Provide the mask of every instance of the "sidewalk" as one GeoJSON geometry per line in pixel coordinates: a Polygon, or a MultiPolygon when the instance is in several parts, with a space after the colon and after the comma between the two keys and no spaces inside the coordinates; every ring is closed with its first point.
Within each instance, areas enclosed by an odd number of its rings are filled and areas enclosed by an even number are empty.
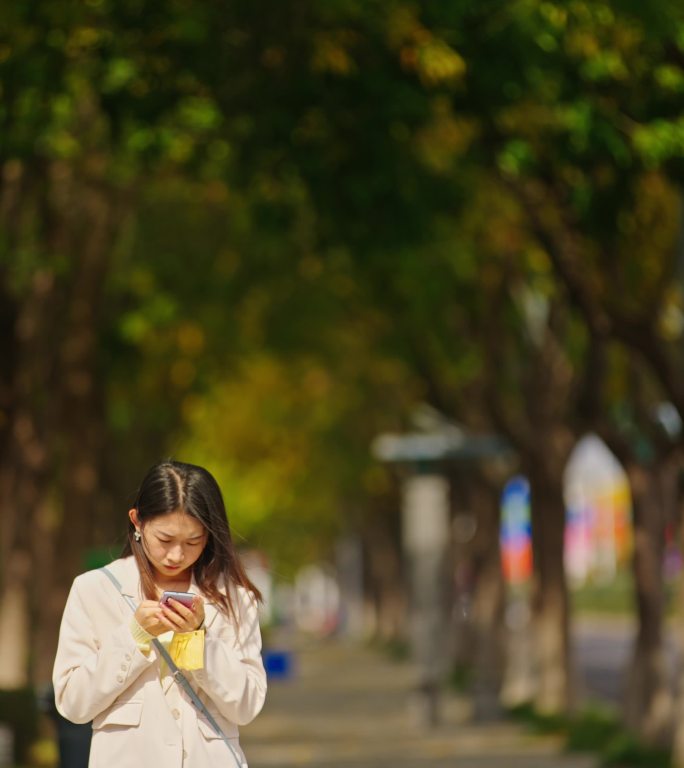
{"type": "Polygon", "coordinates": [[[598,759],[587,755],[564,754],[557,738],[532,735],[518,724],[507,722],[476,724],[470,722],[467,702],[452,694],[444,700],[442,724],[429,731],[418,726],[410,710],[410,691],[414,681],[408,664],[395,662],[376,652],[356,646],[327,642],[300,644],[294,654],[294,672],[290,679],[271,681],[265,709],[253,723],[241,729],[241,742],[252,768],[299,768],[305,766],[335,768],[598,768],[598,759]]]}

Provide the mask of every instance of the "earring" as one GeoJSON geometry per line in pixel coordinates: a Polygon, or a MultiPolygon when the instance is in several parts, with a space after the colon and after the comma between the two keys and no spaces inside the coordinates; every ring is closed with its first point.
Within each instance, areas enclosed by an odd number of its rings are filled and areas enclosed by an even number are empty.
{"type": "Polygon", "coordinates": [[[141,535],[140,531],[136,529],[134,536],[135,539],[138,543],[141,539],[141,535]]]}

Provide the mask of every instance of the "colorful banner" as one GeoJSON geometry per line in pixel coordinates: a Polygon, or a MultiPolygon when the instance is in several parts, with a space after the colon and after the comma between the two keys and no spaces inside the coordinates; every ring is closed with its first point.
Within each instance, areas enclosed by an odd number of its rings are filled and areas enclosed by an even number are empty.
{"type": "Polygon", "coordinates": [[[522,476],[515,476],[509,480],[503,490],[501,504],[501,520],[500,541],[503,573],[507,582],[512,585],[518,585],[526,583],[531,578],[533,561],[532,556],[530,498],[529,484],[526,478],[522,476]]]}
{"type": "Polygon", "coordinates": [[[631,501],[627,477],[622,467],[606,445],[595,435],[587,435],[577,442],[565,469],[564,488],[566,507],[565,551],[565,568],[571,583],[578,586],[589,580],[608,583],[614,578],[619,568],[627,562],[631,551],[631,501]]]}

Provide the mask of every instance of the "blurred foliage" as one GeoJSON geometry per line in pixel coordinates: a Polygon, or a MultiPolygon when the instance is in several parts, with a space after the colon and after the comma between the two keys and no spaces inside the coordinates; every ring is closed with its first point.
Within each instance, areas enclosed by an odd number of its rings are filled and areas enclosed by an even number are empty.
{"type": "Polygon", "coordinates": [[[534,381],[546,383],[541,350],[554,347],[569,384],[552,408],[575,430],[605,418],[621,429],[620,413],[643,435],[649,408],[669,395],[656,369],[632,370],[629,331],[651,330],[671,365],[681,367],[684,299],[677,249],[684,168],[684,26],[681,3],[657,0],[646,7],[625,0],[417,3],[400,0],[360,3],[356,0],[230,3],[62,1],[5,4],[0,11],[0,118],[3,224],[0,241],[3,296],[8,307],[20,307],[37,272],[46,270],[60,289],[48,343],[57,346],[69,332],[64,320],[82,265],[83,207],[97,190],[120,215],[105,248],[97,323],[96,371],[107,438],[102,449],[103,477],[118,508],[148,465],[164,452],[207,464],[221,480],[236,530],[250,541],[277,552],[284,569],[321,554],[344,526],[360,526],[390,482],[369,455],[370,440],[381,430],[402,428],[412,404],[424,399],[475,429],[496,430],[504,424],[534,436],[534,381]],[[609,351],[600,371],[590,365],[591,338],[596,331],[609,351]],[[585,408],[591,386],[601,407],[585,408]]]}

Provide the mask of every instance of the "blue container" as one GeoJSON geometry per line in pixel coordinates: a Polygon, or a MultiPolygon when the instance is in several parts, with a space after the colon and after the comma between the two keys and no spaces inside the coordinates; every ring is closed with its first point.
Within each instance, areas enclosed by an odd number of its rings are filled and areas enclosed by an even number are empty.
{"type": "Polygon", "coordinates": [[[270,649],[264,651],[263,656],[264,665],[268,678],[273,679],[286,679],[290,677],[292,673],[292,654],[288,651],[270,649]]]}

